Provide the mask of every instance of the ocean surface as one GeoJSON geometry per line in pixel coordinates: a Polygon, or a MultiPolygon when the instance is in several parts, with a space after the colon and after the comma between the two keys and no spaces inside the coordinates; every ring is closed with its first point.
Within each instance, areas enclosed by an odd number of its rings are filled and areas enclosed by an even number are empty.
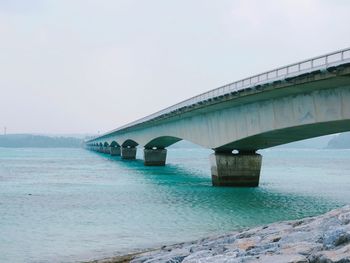
{"type": "Polygon", "coordinates": [[[81,149],[22,149],[0,148],[0,262],[72,262],[107,257],[146,248],[196,239],[246,227],[282,220],[293,219],[320,214],[337,207],[350,203],[350,150],[326,150],[274,149],[259,151],[263,155],[260,188],[223,188],[211,186],[209,155],[211,151],[199,148],[168,148],[167,167],[144,167],[140,149],[137,161],[121,161],[119,157],[113,157],[81,149]]]}

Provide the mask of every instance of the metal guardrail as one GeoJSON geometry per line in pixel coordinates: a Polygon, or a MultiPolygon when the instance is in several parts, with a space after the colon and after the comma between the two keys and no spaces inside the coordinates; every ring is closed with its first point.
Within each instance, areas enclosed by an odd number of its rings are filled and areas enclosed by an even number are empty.
{"type": "Polygon", "coordinates": [[[210,99],[222,96],[256,86],[266,84],[274,81],[288,78],[312,71],[323,69],[333,66],[350,62],[350,48],[340,50],[320,56],[305,60],[258,74],[220,87],[198,95],[157,112],[122,126],[116,129],[89,140],[87,141],[92,141],[110,134],[151,120],[166,114],[174,112],[184,107],[188,107],[210,99]]]}

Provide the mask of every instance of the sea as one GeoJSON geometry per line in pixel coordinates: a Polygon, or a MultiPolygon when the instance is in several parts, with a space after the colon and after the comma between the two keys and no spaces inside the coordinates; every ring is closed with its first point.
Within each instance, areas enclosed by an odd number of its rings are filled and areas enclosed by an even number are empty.
{"type": "Polygon", "coordinates": [[[211,150],[188,146],[183,148],[171,146],[168,150],[167,165],[163,167],[144,167],[142,160],[142,149],[138,149],[137,160],[131,161],[123,161],[119,158],[78,148],[0,148],[0,262],[77,262],[105,258],[174,243],[194,240],[204,237],[283,220],[296,219],[320,214],[350,203],[350,150],[304,149],[287,149],[275,148],[259,151],[263,158],[259,188],[212,187],[211,181],[209,157],[211,150]]]}

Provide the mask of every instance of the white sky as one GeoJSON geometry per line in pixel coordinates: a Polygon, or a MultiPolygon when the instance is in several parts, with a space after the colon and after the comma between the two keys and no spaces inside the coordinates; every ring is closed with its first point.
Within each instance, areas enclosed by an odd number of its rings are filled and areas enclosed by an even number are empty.
{"type": "Polygon", "coordinates": [[[350,46],[350,1],[344,0],[245,0],[240,1],[212,0],[146,0],[0,0],[0,129],[6,125],[9,133],[92,133],[107,131],[176,103],[189,97],[250,75],[304,59],[350,46]]]}

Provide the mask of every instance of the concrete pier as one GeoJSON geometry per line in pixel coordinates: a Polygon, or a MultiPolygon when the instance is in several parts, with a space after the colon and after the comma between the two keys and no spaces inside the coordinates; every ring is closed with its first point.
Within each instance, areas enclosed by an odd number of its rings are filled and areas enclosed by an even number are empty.
{"type": "Polygon", "coordinates": [[[215,153],[210,155],[211,166],[212,180],[213,186],[229,186],[252,187],[257,187],[259,184],[260,173],[262,161],[262,156],[253,152],[241,152],[237,154],[227,153],[215,153]]]}
{"type": "Polygon", "coordinates": [[[110,151],[111,147],[109,146],[105,146],[104,149],[104,153],[109,154],[110,154],[110,151]]]}
{"type": "Polygon", "coordinates": [[[149,149],[145,148],[144,151],[144,165],[147,166],[164,166],[166,161],[167,150],[165,149],[149,149]]]}
{"type": "Polygon", "coordinates": [[[136,147],[132,147],[128,146],[129,147],[121,147],[121,158],[124,159],[136,159],[136,151],[137,151],[136,147]]]}
{"type": "Polygon", "coordinates": [[[117,146],[118,147],[112,147],[114,146],[110,147],[110,155],[113,156],[120,156],[121,154],[121,147],[117,146]]]}

